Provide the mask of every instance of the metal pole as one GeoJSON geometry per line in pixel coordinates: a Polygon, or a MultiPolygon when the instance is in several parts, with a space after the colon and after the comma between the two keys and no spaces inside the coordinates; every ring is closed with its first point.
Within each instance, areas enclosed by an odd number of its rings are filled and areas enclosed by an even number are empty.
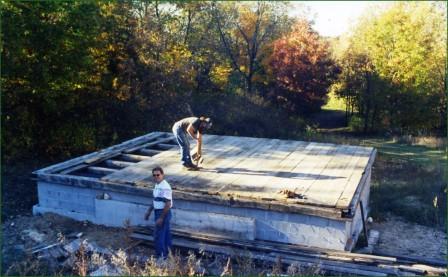
{"type": "Polygon", "coordinates": [[[363,230],[365,239],[366,246],[368,246],[368,240],[366,228],[365,218],[364,213],[364,209],[362,201],[360,200],[361,213],[363,226],[363,230]]]}

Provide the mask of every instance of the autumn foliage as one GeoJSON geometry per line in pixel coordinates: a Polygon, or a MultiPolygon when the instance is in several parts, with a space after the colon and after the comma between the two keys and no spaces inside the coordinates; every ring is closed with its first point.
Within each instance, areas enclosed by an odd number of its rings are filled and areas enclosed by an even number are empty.
{"type": "Polygon", "coordinates": [[[277,40],[273,44],[273,51],[269,61],[269,65],[274,83],[274,87],[270,94],[271,98],[297,113],[304,113],[319,109],[325,102],[329,87],[334,79],[337,72],[335,64],[330,55],[328,43],[324,40],[313,30],[308,22],[304,21],[299,21],[294,26],[291,33],[277,40]]]}

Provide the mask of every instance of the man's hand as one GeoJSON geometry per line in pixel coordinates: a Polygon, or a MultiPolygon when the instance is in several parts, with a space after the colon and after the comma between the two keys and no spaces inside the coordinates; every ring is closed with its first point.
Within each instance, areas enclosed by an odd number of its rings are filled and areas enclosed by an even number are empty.
{"type": "Polygon", "coordinates": [[[145,214],[144,219],[147,220],[148,220],[152,212],[152,209],[148,210],[145,214]]]}
{"type": "Polygon", "coordinates": [[[156,225],[160,227],[161,226],[163,225],[163,218],[160,217],[156,222],[156,225]]]}

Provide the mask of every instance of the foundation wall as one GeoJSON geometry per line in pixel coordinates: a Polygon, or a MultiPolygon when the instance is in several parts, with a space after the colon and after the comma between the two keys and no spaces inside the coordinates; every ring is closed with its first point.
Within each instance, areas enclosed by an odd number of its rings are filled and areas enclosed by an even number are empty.
{"type": "MultiPolygon", "coordinates": [[[[194,232],[215,233],[238,239],[255,240],[253,239],[281,242],[328,249],[342,250],[346,248],[347,239],[353,230],[360,229],[356,226],[347,228],[347,224],[351,224],[351,220],[338,220],[303,214],[247,208],[224,206],[208,203],[174,199],[172,223],[173,228],[194,232]]],[[[74,187],[48,182],[38,182],[39,203],[33,207],[33,214],[52,212],[78,220],[88,220],[96,224],[119,227],[124,226],[125,222],[135,226],[142,226],[154,224],[152,216],[149,221],[145,221],[143,217],[152,199],[136,195],[86,188],[74,187]],[[106,192],[108,199],[103,199],[106,192]]]]}

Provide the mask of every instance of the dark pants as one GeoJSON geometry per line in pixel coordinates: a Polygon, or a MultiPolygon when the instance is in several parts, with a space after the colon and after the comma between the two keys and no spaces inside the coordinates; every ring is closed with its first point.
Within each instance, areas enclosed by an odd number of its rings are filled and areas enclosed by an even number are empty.
{"type": "MultiPolygon", "coordinates": [[[[163,221],[162,227],[155,225],[154,236],[154,240],[156,255],[158,257],[162,257],[166,258],[170,249],[172,245],[172,239],[170,231],[171,210],[169,210],[163,221]]],[[[163,209],[155,209],[155,222],[162,215],[163,209]]]]}
{"type": "Polygon", "coordinates": [[[186,133],[180,124],[175,124],[172,129],[174,135],[180,147],[181,159],[183,165],[188,164],[192,164],[191,158],[190,155],[190,143],[189,141],[186,133]]]}

